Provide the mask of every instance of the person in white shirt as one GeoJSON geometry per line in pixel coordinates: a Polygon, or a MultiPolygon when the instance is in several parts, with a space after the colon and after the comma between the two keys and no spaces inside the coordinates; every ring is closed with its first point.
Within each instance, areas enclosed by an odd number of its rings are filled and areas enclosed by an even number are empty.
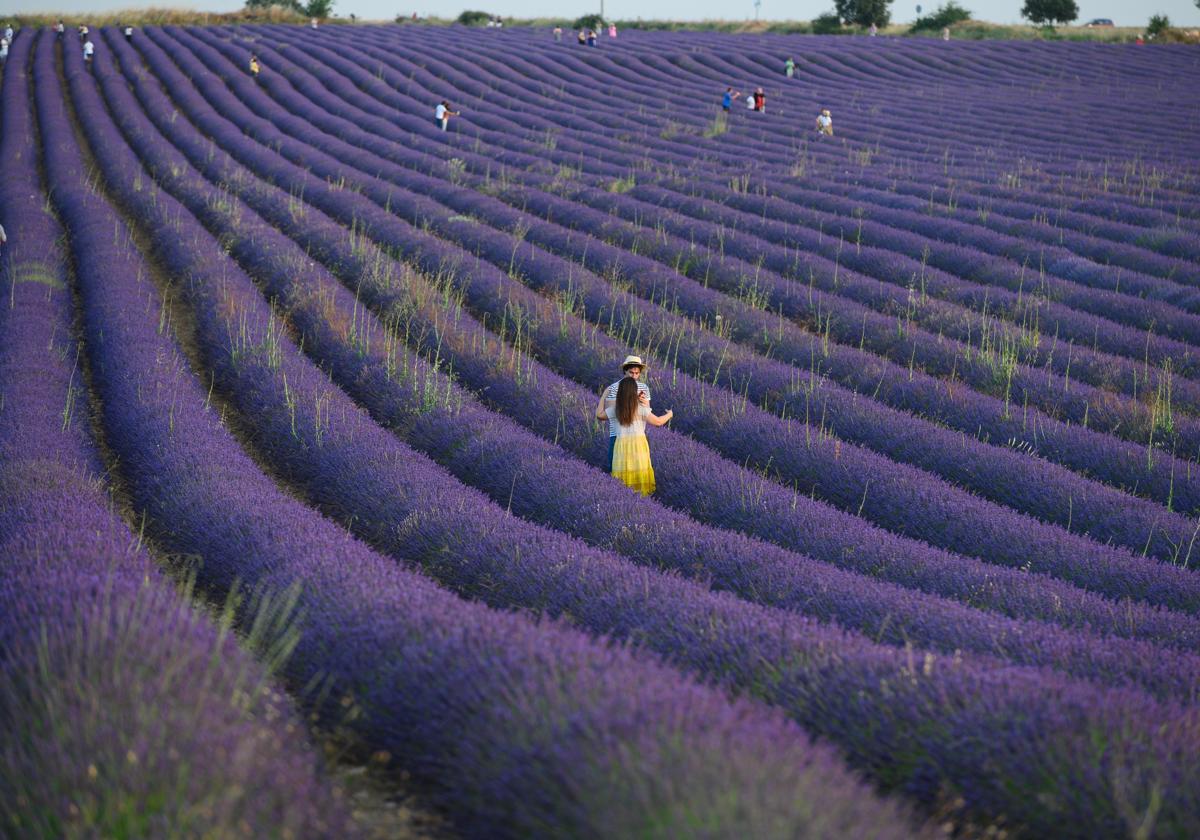
{"type": "Polygon", "coordinates": [[[60,40],[65,31],[65,27],[64,23],[60,18],[55,25],[56,37],[60,40]]]}
{"type": "Polygon", "coordinates": [[[314,17],[314,18],[311,19],[311,28],[315,30],[318,29],[318,19],[314,17]]]}
{"type": "Polygon", "coordinates": [[[0,62],[6,62],[9,51],[9,43],[7,39],[0,38],[0,62]]]}
{"type": "MultiPolygon", "coordinates": [[[[612,472],[614,445],[620,426],[607,412],[616,406],[617,393],[621,380],[617,380],[602,391],[595,413],[597,420],[609,419],[609,441],[607,461],[608,472],[612,472]]],[[[640,356],[628,355],[623,362],[621,367],[624,377],[631,378],[637,383],[639,404],[649,407],[650,393],[648,385],[640,379],[646,366],[640,356]]]]}
{"type": "Polygon", "coordinates": [[[8,41],[11,44],[14,38],[14,31],[11,25],[7,25],[4,31],[4,39],[8,41]]]}
{"type": "Polygon", "coordinates": [[[83,53],[85,62],[91,63],[93,55],[95,49],[94,44],[89,38],[83,45],[83,53]]]}
{"type": "Polygon", "coordinates": [[[2,252],[3,247],[6,243],[7,239],[5,231],[2,225],[0,225],[0,252],[2,252]]]}
{"type": "Polygon", "coordinates": [[[616,424],[616,434],[609,437],[612,451],[609,472],[636,492],[647,496],[653,494],[657,486],[645,431],[647,425],[663,426],[673,418],[673,412],[669,411],[659,416],[652,414],[648,401],[641,396],[637,380],[627,376],[618,383],[613,405],[606,407],[605,414],[611,426],[616,424]]]}
{"type": "Polygon", "coordinates": [[[461,113],[451,110],[448,101],[442,100],[435,108],[435,124],[443,131],[447,131],[449,118],[452,116],[457,116],[461,113]]]}
{"type": "Polygon", "coordinates": [[[823,109],[816,119],[816,130],[823,135],[833,136],[833,132],[831,115],[829,109],[823,109]]]}
{"type": "Polygon", "coordinates": [[[128,25],[124,27],[124,37],[126,38],[127,42],[131,42],[133,31],[133,27],[128,25]]]}

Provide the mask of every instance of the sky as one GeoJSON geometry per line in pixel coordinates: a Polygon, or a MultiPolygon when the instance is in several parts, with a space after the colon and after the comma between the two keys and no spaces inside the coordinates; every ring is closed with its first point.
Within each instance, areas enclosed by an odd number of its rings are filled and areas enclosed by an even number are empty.
{"type": "MultiPolygon", "coordinates": [[[[359,18],[392,20],[397,14],[409,15],[413,12],[452,19],[465,9],[477,9],[511,17],[575,17],[600,10],[601,0],[335,0],[334,11],[342,17],[354,12],[359,18]]],[[[687,20],[718,19],[752,19],[755,15],[754,0],[603,0],[606,17],[620,20],[633,18],[687,20]]],[[[1145,0],[1136,4],[1125,0],[1077,0],[1080,10],[1078,24],[1097,17],[1110,18],[1119,26],[1144,26],[1151,14],[1167,14],[1174,25],[1200,29],[1200,10],[1193,0],[1145,0]]],[[[243,0],[64,0],[0,0],[0,17],[8,13],[50,9],[73,13],[143,7],[182,7],[211,11],[230,11],[241,7],[243,0]]],[[[759,18],[771,20],[808,20],[833,8],[833,0],[760,0],[759,18]]],[[[1024,0],[956,0],[978,19],[998,23],[1021,23],[1020,12],[1024,0]]],[[[916,18],[916,0],[893,0],[892,20],[900,24],[916,18]]],[[[920,0],[924,14],[932,11],[942,0],[920,0]]]]}

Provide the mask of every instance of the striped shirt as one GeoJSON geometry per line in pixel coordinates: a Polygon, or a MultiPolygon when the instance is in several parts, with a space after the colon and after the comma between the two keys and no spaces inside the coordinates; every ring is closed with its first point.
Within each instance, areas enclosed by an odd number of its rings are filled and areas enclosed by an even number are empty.
{"type": "MultiPolygon", "coordinates": [[[[604,392],[604,399],[606,404],[610,402],[615,404],[617,392],[620,383],[620,379],[610,385],[604,392]]],[[[619,422],[615,419],[615,411],[609,418],[609,437],[616,437],[620,428],[619,422]]],[[[647,384],[639,379],[637,384],[639,395],[644,394],[649,398],[650,392],[647,384]]]]}

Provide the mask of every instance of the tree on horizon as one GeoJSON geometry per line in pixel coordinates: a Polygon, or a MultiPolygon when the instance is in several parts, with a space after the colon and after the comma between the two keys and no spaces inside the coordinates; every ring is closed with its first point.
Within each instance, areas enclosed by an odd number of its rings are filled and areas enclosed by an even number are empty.
{"type": "Polygon", "coordinates": [[[863,27],[867,27],[873,24],[880,27],[886,26],[890,21],[890,7],[891,0],[835,0],[835,7],[838,17],[845,23],[863,27]]]}
{"type": "Polygon", "coordinates": [[[1021,15],[1035,25],[1048,25],[1052,26],[1057,23],[1069,23],[1077,19],[1079,14],[1079,9],[1075,0],[1025,0],[1021,15]]]}

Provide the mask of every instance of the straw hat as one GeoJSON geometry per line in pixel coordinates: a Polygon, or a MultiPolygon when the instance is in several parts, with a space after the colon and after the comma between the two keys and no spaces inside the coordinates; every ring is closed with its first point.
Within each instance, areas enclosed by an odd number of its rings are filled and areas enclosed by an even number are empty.
{"type": "Polygon", "coordinates": [[[827,109],[823,109],[820,113],[825,116],[830,116],[830,111],[827,109]]]}
{"type": "Polygon", "coordinates": [[[645,369],[646,366],[641,357],[633,355],[628,355],[623,362],[621,366],[622,371],[625,371],[628,367],[637,366],[645,369]]]}

